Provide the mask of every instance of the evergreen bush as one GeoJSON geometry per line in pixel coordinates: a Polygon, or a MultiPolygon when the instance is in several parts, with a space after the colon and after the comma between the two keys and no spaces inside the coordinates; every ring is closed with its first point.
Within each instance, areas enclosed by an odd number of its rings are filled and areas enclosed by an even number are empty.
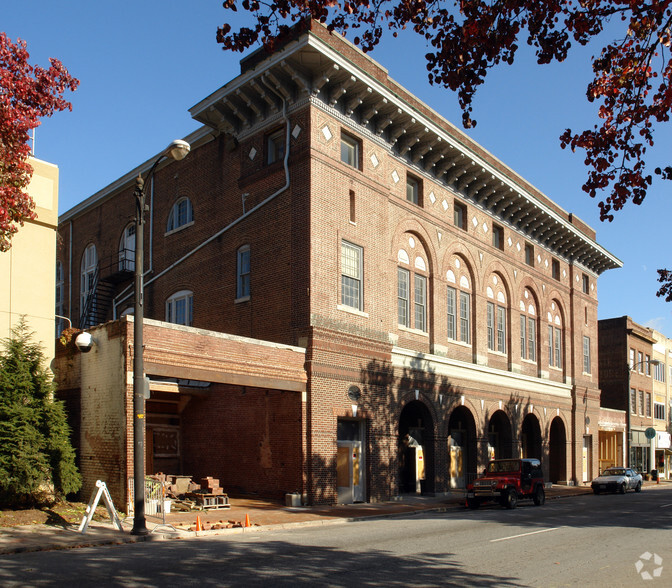
{"type": "Polygon", "coordinates": [[[63,403],[54,399],[55,387],[45,366],[45,357],[39,344],[34,342],[23,318],[13,331],[11,337],[3,341],[3,350],[0,355],[0,507],[24,506],[39,503],[48,495],[59,497],[78,491],[81,486],[81,477],[75,465],[75,453],[69,438],[70,432],[63,403]]]}

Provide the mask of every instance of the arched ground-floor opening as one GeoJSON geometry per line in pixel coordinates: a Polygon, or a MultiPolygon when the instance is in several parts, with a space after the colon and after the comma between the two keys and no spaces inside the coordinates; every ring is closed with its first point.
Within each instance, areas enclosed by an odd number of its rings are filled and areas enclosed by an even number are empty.
{"type": "Polygon", "coordinates": [[[477,471],[477,440],[475,420],[470,410],[462,405],[452,411],[448,426],[448,439],[450,484],[450,488],[466,488],[467,483],[475,478],[477,471]]]}
{"type": "Polygon", "coordinates": [[[434,453],[435,455],[434,421],[428,408],[422,401],[410,401],[402,410],[399,421],[400,450],[399,459],[399,484],[401,493],[411,493],[434,492],[435,480],[434,453]]]}
{"type": "Polygon", "coordinates": [[[551,423],[549,434],[549,481],[556,483],[566,483],[567,479],[567,443],[565,425],[560,417],[555,417],[551,423]]]}
{"type": "Polygon", "coordinates": [[[537,417],[532,413],[528,413],[524,418],[521,429],[521,449],[523,458],[531,458],[542,459],[542,440],[540,424],[537,417]]]}
{"type": "Polygon", "coordinates": [[[489,421],[487,429],[488,437],[488,460],[513,458],[513,440],[511,423],[509,418],[503,410],[496,410],[493,414],[489,421]]]}

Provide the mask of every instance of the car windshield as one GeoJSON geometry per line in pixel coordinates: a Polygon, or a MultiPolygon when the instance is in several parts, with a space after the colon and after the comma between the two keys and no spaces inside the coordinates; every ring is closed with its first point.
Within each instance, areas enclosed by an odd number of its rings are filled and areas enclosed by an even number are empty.
{"type": "Polygon", "coordinates": [[[499,460],[497,461],[493,461],[488,464],[488,473],[495,473],[518,472],[520,469],[520,460],[499,460]]]}
{"type": "Polygon", "coordinates": [[[621,468],[611,468],[604,470],[602,474],[604,476],[608,476],[625,475],[625,469],[621,468]]]}

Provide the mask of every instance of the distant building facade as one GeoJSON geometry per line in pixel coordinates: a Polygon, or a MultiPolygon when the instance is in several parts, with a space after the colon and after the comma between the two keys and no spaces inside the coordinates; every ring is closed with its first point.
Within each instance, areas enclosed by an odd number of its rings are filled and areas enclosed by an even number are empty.
{"type": "Polygon", "coordinates": [[[30,330],[35,333],[35,341],[41,344],[48,359],[53,358],[54,353],[56,292],[63,294],[62,286],[54,272],[54,260],[56,256],[56,235],[58,220],[58,166],[30,157],[29,162],[34,171],[27,190],[35,203],[36,220],[27,220],[12,240],[12,247],[8,252],[0,253],[0,282],[4,285],[0,289],[0,336],[4,338],[9,336],[19,320],[24,317],[30,330]]]}
{"type": "MultiPolygon", "coordinates": [[[[193,150],[185,160],[160,165],[151,184],[146,238],[145,314],[153,319],[192,328],[208,340],[206,331],[304,350],[305,388],[292,412],[300,448],[299,465],[282,464],[282,454],[259,438],[238,450],[216,435],[194,438],[188,398],[198,394],[184,385],[173,413],[158,405],[147,416],[148,439],[167,418],[181,438],[171,469],[185,469],[185,455],[232,454],[271,470],[296,466],[296,485],[308,502],[376,501],[406,492],[440,493],[463,487],[491,457],[541,457],[546,477],[555,482],[584,483],[597,472],[599,404],[597,349],[597,277],[621,262],[596,242],[594,230],[560,207],[387,76],[386,70],[340,37],[311,22],[270,55],[259,50],[241,61],[241,74],[191,109],[191,115],[204,126],[187,138],[193,150]]],[[[149,161],[61,216],[59,261],[68,277],[66,311],[82,329],[118,318],[131,310],[135,243],[133,178],[149,169],[149,161]]],[[[274,413],[247,411],[252,384],[228,383],[225,407],[255,430],[274,413]]],[[[187,474],[214,475],[226,489],[234,470],[204,459],[191,461],[187,474]]],[[[178,337],[163,340],[165,352],[184,368],[207,359],[200,351],[186,359],[178,337]]],[[[87,391],[71,377],[72,403],[82,402],[87,391]]],[[[278,493],[279,485],[255,485],[257,492],[278,493]]],[[[205,411],[200,426],[213,427],[205,411]]],[[[147,370],[153,383],[163,376],[147,370]]]]}

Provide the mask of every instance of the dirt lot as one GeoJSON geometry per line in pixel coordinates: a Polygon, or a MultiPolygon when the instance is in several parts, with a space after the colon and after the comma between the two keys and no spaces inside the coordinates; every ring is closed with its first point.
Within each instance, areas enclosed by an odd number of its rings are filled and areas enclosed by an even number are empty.
{"type": "MultiPolygon", "coordinates": [[[[86,511],[87,504],[76,502],[68,502],[64,501],[48,507],[30,509],[8,510],[0,510],[0,527],[9,527],[21,525],[44,524],[63,526],[80,523],[86,511]]],[[[98,507],[94,515],[94,520],[109,520],[109,516],[105,507],[98,507]]]]}

